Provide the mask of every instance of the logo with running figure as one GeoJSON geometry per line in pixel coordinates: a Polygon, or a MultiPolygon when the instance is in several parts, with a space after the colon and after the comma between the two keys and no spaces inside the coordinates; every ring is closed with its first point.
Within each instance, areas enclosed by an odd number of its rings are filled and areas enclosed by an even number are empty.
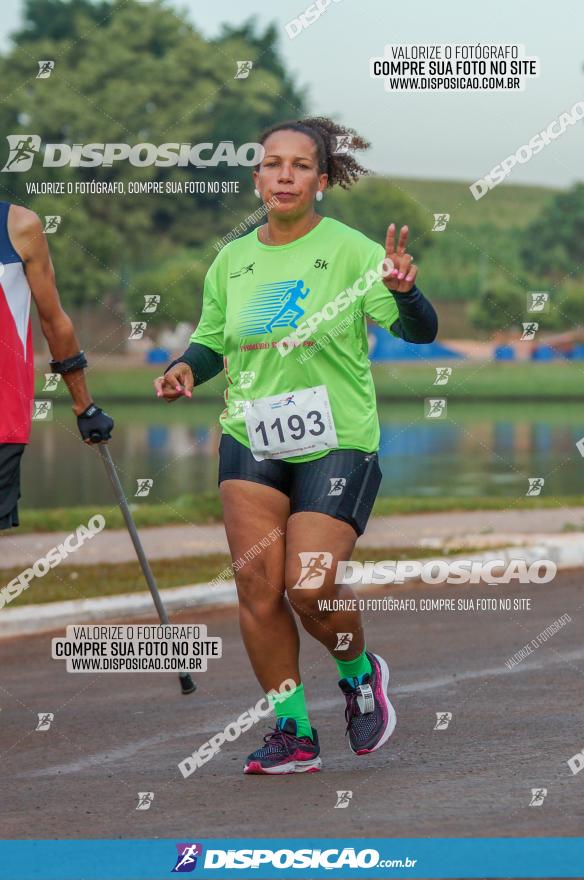
{"type": "Polygon", "coordinates": [[[45,713],[37,713],[38,717],[38,724],[34,731],[44,731],[49,730],[52,723],[54,719],[54,713],[49,712],[45,713]]]}
{"type": "Polygon", "coordinates": [[[242,336],[271,333],[275,327],[292,328],[297,329],[299,319],[303,317],[305,310],[299,301],[305,299],[310,292],[310,288],[305,289],[303,279],[267,283],[258,286],[249,301],[242,310],[241,314],[239,331],[242,336]]]}
{"type": "Polygon", "coordinates": [[[295,406],[296,404],[295,397],[294,393],[290,393],[272,403],[269,404],[271,409],[289,406],[295,406]]]}
{"type": "Polygon", "coordinates": [[[230,273],[229,278],[237,278],[241,276],[249,273],[253,274],[254,270],[255,262],[253,262],[232,273],[230,273]]]}
{"type": "Polygon", "coordinates": [[[449,724],[452,719],[452,713],[447,711],[445,712],[439,712],[435,713],[437,719],[433,730],[444,730],[448,728],[449,724]]]}
{"type": "Polygon", "coordinates": [[[346,790],[344,791],[337,791],[337,803],[335,804],[335,808],[346,808],[348,807],[353,796],[352,790],[346,790]]]}
{"type": "Polygon", "coordinates": [[[547,788],[532,788],[531,791],[531,800],[529,804],[530,807],[536,807],[542,805],[546,797],[548,792],[547,788]]]}
{"type": "Polygon", "coordinates": [[[10,150],[9,156],[2,170],[5,172],[17,172],[30,170],[34,157],[39,151],[41,143],[41,139],[39,135],[8,135],[6,136],[10,150]]]}
{"type": "Polygon", "coordinates": [[[175,865],[171,872],[175,873],[192,872],[197,864],[197,860],[202,854],[202,845],[198,843],[180,843],[176,845],[178,853],[177,860],[175,865]]]}
{"type": "Polygon", "coordinates": [[[336,633],[337,637],[337,644],[334,650],[337,651],[344,651],[348,650],[351,644],[353,637],[352,631],[347,633],[336,633]]]}
{"type": "Polygon", "coordinates": [[[346,485],[347,480],[343,477],[334,477],[329,479],[331,485],[330,489],[328,493],[329,496],[336,496],[341,495],[346,485]]]}
{"type": "Polygon", "coordinates": [[[326,571],[331,569],[333,559],[332,554],[328,551],[312,551],[308,552],[299,552],[301,571],[297,582],[293,589],[318,589],[325,581],[326,571]]]}

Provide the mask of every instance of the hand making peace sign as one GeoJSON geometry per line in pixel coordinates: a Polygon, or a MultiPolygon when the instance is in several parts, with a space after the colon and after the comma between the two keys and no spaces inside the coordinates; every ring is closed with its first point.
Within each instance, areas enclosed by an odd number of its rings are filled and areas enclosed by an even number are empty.
{"type": "Polygon", "coordinates": [[[393,264],[393,268],[382,280],[386,287],[393,292],[406,293],[410,291],[414,285],[417,273],[417,268],[412,262],[412,256],[406,253],[406,247],[409,231],[407,226],[401,226],[398,245],[395,249],[395,224],[391,223],[388,227],[385,246],[386,256],[393,264]]]}

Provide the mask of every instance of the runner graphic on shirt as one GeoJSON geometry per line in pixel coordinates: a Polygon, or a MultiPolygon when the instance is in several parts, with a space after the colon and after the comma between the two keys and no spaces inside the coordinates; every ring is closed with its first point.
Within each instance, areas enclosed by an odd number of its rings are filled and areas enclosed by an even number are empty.
{"type": "Polygon", "coordinates": [[[304,310],[297,302],[298,298],[304,299],[310,291],[309,287],[303,292],[302,288],[304,284],[303,280],[298,280],[293,287],[286,291],[285,296],[287,299],[282,306],[278,314],[271,319],[266,326],[266,332],[271,332],[273,327],[277,323],[281,323],[280,319],[284,318],[286,314],[293,311],[293,317],[283,326],[291,326],[296,329],[298,318],[304,314],[304,310]]]}
{"type": "Polygon", "coordinates": [[[253,262],[234,272],[229,275],[230,278],[237,278],[241,276],[249,273],[253,274],[254,270],[255,262],[253,262]]]}
{"type": "Polygon", "coordinates": [[[299,301],[307,297],[311,289],[305,286],[303,279],[293,279],[284,281],[272,282],[258,285],[241,311],[239,331],[242,336],[269,333],[276,327],[288,327],[297,328],[299,319],[304,315],[305,310],[299,301]]]}

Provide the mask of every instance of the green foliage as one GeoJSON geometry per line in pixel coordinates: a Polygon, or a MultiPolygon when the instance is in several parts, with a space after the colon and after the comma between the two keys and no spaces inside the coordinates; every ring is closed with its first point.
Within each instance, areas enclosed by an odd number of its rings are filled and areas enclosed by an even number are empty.
{"type": "Polygon", "coordinates": [[[543,204],[537,216],[523,229],[502,230],[491,228],[490,241],[479,228],[472,231],[473,243],[496,257],[488,271],[490,276],[477,301],[470,306],[469,315],[475,326],[488,330],[506,329],[528,320],[537,320],[540,331],[565,331],[584,324],[584,184],[578,184],[569,191],[557,194],[543,204]],[[548,313],[528,314],[527,309],[527,295],[529,291],[545,290],[551,287],[551,308],[548,313]]]}
{"type": "MultiPolygon", "coordinates": [[[[477,202],[470,195],[468,185],[462,182],[402,179],[391,181],[394,186],[414,200],[426,219],[426,228],[431,229],[434,213],[449,213],[450,219],[445,231],[430,233],[433,245],[419,260],[419,285],[434,302],[447,301],[466,302],[474,325],[482,330],[491,331],[517,325],[531,316],[525,315],[527,291],[545,289],[540,276],[522,263],[521,252],[525,227],[534,221],[552,200],[554,191],[540,187],[505,185],[499,186],[477,202]]],[[[548,328],[562,326],[560,311],[542,318],[541,323],[548,328]]],[[[443,326],[441,332],[449,332],[443,326]]]]}
{"type": "Polygon", "coordinates": [[[555,196],[524,232],[521,253],[526,265],[531,272],[537,273],[555,282],[560,282],[567,275],[584,276],[584,184],[579,183],[567,192],[562,192],[555,196]]]}
{"type": "Polygon", "coordinates": [[[24,25],[20,31],[11,36],[19,45],[25,42],[48,38],[56,40],[62,40],[74,37],[77,32],[76,27],[76,22],[80,15],[91,21],[94,26],[103,26],[107,18],[111,13],[111,2],[92,2],[92,0],[69,0],[65,2],[61,0],[25,0],[22,14],[24,25]]]}
{"type": "Polygon", "coordinates": [[[525,318],[526,306],[526,295],[521,289],[512,283],[496,282],[486,288],[478,298],[469,308],[469,317],[476,326],[491,331],[517,329],[525,318]]]}
{"type": "Polygon", "coordinates": [[[517,231],[512,229],[502,230],[489,222],[470,228],[452,218],[444,232],[434,234],[434,246],[428,256],[421,261],[420,287],[427,290],[436,300],[463,300],[475,302],[489,286],[528,283],[523,277],[518,253],[519,243],[517,231]]]}
{"type": "Polygon", "coordinates": [[[409,236],[408,247],[417,260],[431,242],[427,219],[415,202],[386,178],[366,177],[360,180],[347,191],[337,187],[329,191],[325,191],[324,198],[319,207],[319,211],[326,215],[331,216],[350,226],[358,229],[370,238],[384,245],[388,226],[393,220],[399,229],[402,225],[409,225],[409,236]]]}
{"type": "Polygon", "coordinates": [[[133,277],[131,286],[127,292],[128,310],[134,320],[146,319],[149,325],[164,324],[173,326],[182,321],[190,321],[195,326],[201,309],[203,284],[209,261],[205,259],[194,259],[191,252],[184,250],[138,273],[133,277]],[[155,313],[141,314],[144,307],[144,296],[156,293],[162,297],[155,313]]]}
{"type": "Polygon", "coordinates": [[[85,205],[73,196],[61,196],[58,204],[48,196],[38,196],[34,202],[34,209],[41,217],[56,213],[62,216],[62,221],[56,233],[47,236],[52,260],[56,268],[63,307],[87,305],[118,310],[123,306],[120,295],[122,282],[122,268],[119,259],[124,247],[123,237],[114,223],[99,223],[99,235],[95,229],[96,223],[91,218],[93,200],[89,199],[85,205]]]}
{"type": "Polygon", "coordinates": [[[302,115],[301,109],[307,104],[307,90],[298,88],[285,66],[278,50],[279,34],[279,26],[275,23],[268,24],[263,34],[259,34],[257,20],[253,17],[239,26],[223,24],[218,39],[212,43],[221,49],[227,44],[238,40],[246,47],[252,47],[262,73],[266,71],[275,76],[279,91],[279,99],[277,107],[273,108],[273,115],[267,115],[260,120],[263,128],[282,121],[302,115]]]}
{"type": "Polygon", "coordinates": [[[557,294],[553,290],[551,293],[551,315],[554,320],[553,326],[564,329],[571,329],[575,326],[584,327],[584,284],[581,280],[579,283],[574,281],[563,284],[561,289],[557,294]]]}
{"type": "MultiPolygon", "coordinates": [[[[292,112],[302,114],[304,99],[284,70],[277,43],[278,33],[274,25],[259,34],[251,21],[238,29],[225,28],[219,38],[207,43],[183,13],[157,2],[145,4],[132,0],[113,0],[112,4],[77,0],[27,0],[23,28],[15,37],[15,47],[0,59],[3,99],[0,108],[0,130],[11,134],[39,134],[42,143],[129,143],[182,143],[255,142],[262,128],[292,112]],[[257,65],[246,80],[235,80],[236,60],[249,59],[257,65]],[[56,67],[48,79],[36,79],[37,59],[54,59],[56,67]]],[[[63,218],[59,230],[49,240],[63,304],[105,305],[127,315],[144,293],[173,289],[172,324],[193,312],[203,273],[198,262],[188,269],[188,252],[203,255],[206,268],[215,256],[212,243],[230,231],[256,207],[249,167],[134,167],[128,162],[113,163],[113,167],[43,168],[37,156],[30,172],[3,175],[4,199],[30,207],[40,215],[57,214],[63,218]],[[239,181],[241,194],[220,196],[210,193],[191,195],[36,195],[28,193],[27,182],[96,181],[127,182],[132,181],[204,181],[239,181]],[[153,269],[155,255],[162,262],[158,270],[153,269]]]]}

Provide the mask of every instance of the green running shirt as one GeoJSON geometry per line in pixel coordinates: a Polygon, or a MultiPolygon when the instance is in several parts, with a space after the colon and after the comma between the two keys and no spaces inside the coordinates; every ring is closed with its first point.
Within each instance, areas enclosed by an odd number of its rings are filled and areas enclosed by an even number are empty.
{"type": "MultiPolygon", "coordinates": [[[[288,244],[273,246],[259,242],[256,229],[226,245],[215,258],[205,278],[201,319],[190,339],[212,349],[223,356],[227,385],[224,396],[226,406],[219,418],[223,431],[250,448],[245,419],[245,401],[326,384],[337,435],[338,448],[373,452],[379,449],[380,434],[375,391],[368,355],[366,315],[388,331],[400,315],[393,295],[380,280],[385,249],[362,233],[330,217],[324,217],[307,234],[288,244]]],[[[300,463],[325,456],[331,450],[322,450],[283,460],[300,463]]]]}

